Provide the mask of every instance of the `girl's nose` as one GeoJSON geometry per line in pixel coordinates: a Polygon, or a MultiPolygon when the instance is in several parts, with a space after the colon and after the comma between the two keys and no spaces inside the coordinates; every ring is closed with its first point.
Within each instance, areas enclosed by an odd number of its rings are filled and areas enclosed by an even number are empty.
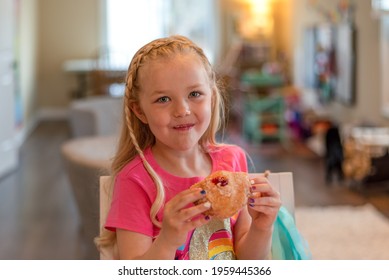
{"type": "Polygon", "coordinates": [[[177,105],[174,112],[174,116],[177,117],[183,117],[189,115],[190,115],[191,112],[188,106],[186,105],[188,104],[179,104],[181,105],[177,105]]]}

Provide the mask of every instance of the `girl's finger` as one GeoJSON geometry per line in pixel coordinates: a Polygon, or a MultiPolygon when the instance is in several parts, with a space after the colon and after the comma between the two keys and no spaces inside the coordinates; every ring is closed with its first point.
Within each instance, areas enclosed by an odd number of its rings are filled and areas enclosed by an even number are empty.
{"type": "Polygon", "coordinates": [[[259,185],[261,184],[257,184],[251,186],[250,190],[252,194],[256,193],[260,193],[264,195],[261,196],[275,196],[275,197],[279,196],[279,192],[274,189],[271,185],[267,184],[259,185]]]}
{"type": "Polygon", "coordinates": [[[204,212],[210,209],[211,208],[211,204],[210,202],[206,202],[192,207],[186,208],[181,209],[179,212],[180,219],[185,220],[183,221],[191,220],[196,217],[197,217],[204,212]]]}
{"type": "Polygon", "coordinates": [[[208,216],[200,216],[195,219],[188,220],[184,226],[185,230],[188,231],[193,230],[193,229],[201,226],[209,222],[210,221],[210,217],[208,216]]]}
{"type": "Polygon", "coordinates": [[[278,207],[281,205],[281,201],[277,198],[271,197],[260,197],[260,198],[253,199],[255,198],[249,198],[249,206],[261,206],[274,207],[278,207]]]}
{"type": "Polygon", "coordinates": [[[255,177],[250,179],[250,183],[253,185],[258,184],[269,184],[269,180],[268,182],[267,178],[263,177],[255,177]]]}
{"type": "Polygon", "coordinates": [[[194,188],[196,189],[189,189],[182,192],[177,195],[168,202],[168,203],[172,210],[176,212],[187,206],[187,205],[196,201],[203,197],[205,195],[205,191],[199,188],[194,188]]]}
{"type": "Polygon", "coordinates": [[[274,207],[272,207],[261,205],[254,205],[252,206],[248,206],[252,209],[258,212],[268,215],[274,215],[278,212],[278,208],[274,207]]]}

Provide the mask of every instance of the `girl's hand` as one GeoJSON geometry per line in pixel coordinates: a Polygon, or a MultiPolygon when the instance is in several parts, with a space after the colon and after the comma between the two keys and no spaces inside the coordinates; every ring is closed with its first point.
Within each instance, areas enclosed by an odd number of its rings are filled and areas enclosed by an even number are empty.
{"type": "Polygon", "coordinates": [[[252,187],[251,185],[251,195],[248,200],[248,209],[249,213],[252,218],[252,225],[261,230],[266,230],[272,227],[277,215],[279,209],[281,205],[280,195],[270,184],[268,180],[265,176],[251,178],[252,187]]]}
{"type": "Polygon", "coordinates": [[[165,244],[177,248],[185,243],[189,231],[195,228],[205,224],[209,221],[210,218],[200,214],[202,213],[210,208],[211,204],[208,202],[194,206],[187,206],[198,200],[204,196],[206,192],[199,189],[189,189],[182,192],[175,196],[165,205],[161,231],[160,232],[159,237],[164,239],[165,244]]]}

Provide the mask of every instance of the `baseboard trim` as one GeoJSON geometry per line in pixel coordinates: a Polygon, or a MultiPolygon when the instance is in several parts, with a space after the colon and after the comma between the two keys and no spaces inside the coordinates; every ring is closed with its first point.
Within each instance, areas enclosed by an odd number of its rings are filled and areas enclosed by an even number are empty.
{"type": "Polygon", "coordinates": [[[42,121],[51,121],[64,120],[68,120],[69,116],[69,113],[67,109],[49,108],[45,108],[39,110],[34,116],[29,119],[21,129],[17,131],[15,137],[16,144],[19,148],[34,130],[38,125],[42,121]]]}
{"type": "Polygon", "coordinates": [[[37,115],[36,115],[28,120],[22,128],[18,130],[17,131],[15,135],[15,142],[17,143],[18,147],[19,148],[25,141],[34,130],[37,126],[39,122],[37,115]]]}

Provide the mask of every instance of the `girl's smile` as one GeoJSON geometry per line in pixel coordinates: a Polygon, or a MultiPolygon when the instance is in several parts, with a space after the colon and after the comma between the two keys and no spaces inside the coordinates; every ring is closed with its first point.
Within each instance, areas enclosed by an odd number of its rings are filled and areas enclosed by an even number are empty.
{"type": "Polygon", "coordinates": [[[189,130],[195,126],[196,125],[192,124],[188,123],[190,124],[183,124],[177,125],[173,127],[176,130],[181,131],[185,131],[189,130]]]}

